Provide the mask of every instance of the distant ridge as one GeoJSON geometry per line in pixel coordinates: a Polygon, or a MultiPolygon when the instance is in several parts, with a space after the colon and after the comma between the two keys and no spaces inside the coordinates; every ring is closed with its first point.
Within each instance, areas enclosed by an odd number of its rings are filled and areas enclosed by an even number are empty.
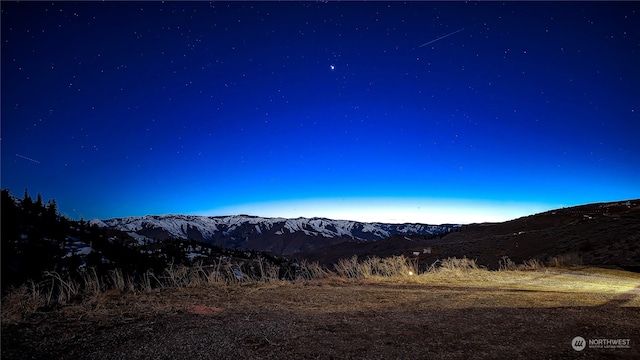
{"type": "Polygon", "coordinates": [[[138,217],[115,218],[104,220],[92,219],[88,223],[111,229],[123,231],[134,237],[147,241],[178,239],[201,241],[228,248],[268,251],[278,254],[289,255],[301,252],[308,252],[329,245],[345,242],[369,242],[384,239],[396,234],[411,235],[427,235],[432,236],[448,233],[460,225],[396,224],[372,223],[321,218],[270,218],[246,215],[224,216],[212,216],[169,215],[155,216],[149,215],[138,217]]]}

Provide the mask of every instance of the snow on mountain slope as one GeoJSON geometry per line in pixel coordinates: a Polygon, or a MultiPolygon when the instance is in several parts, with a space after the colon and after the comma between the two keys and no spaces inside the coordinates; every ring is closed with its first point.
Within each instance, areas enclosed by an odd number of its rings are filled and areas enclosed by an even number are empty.
{"type": "Polygon", "coordinates": [[[178,215],[165,215],[106,219],[108,220],[91,220],[91,224],[140,235],[154,239],[191,239],[208,242],[220,246],[238,248],[251,248],[282,253],[292,253],[315,248],[332,243],[347,241],[373,241],[383,239],[395,234],[439,234],[451,230],[455,225],[393,224],[369,223],[341,220],[333,220],[321,218],[299,218],[295,219],[275,218],[267,218],[243,215],[214,217],[178,215]]]}

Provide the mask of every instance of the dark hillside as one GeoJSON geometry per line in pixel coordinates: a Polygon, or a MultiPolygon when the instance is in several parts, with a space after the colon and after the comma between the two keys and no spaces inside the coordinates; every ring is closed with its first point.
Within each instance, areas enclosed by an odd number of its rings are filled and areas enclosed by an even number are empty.
{"type": "Polygon", "coordinates": [[[315,253],[303,255],[306,259],[331,264],[339,259],[356,255],[360,257],[397,255],[414,256],[414,252],[419,253],[418,258],[424,263],[430,263],[440,258],[453,257],[467,257],[477,259],[479,264],[492,268],[497,268],[506,256],[517,263],[531,259],[546,260],[557,256],[579,257],[584,264],[623,267],[629,269],[640,266],[640,199],[620,202],[592,204],[560,209],[524,217],[502,223],[488,223],[464,225],[460,230],[452,232],[442,238],[425,239],[424,235],[396,236],[370,244],[344,243],[324,248],[315,253]]]}
{"type": "Polygon", "coordinates": [[[58,213],[55,200],[50,200],[45,204],[39,194],[34,201],[25,190],[24,198],[19,199],[11,195],[8,190],[2,190],[1,207],[1,258],[2,294],[13,288],[29,282],[39,283],[51,278],[47,274],[53,272],[67,274],[73,278],[80,276],[82,271],[88,269],[94,270],[98,276],[108,278],[110,271],[118,269],[131,276],[147,273],[160,274],[169,266],[181,264],[188,265],[201,264],[205,266],[222,261],[241,261],[248,268],[244,271],[250,271],[255,261],[268,262],[286,267],[286,260],[267,253],[250,250],[228,249],[192,239],[158,240],[133,236],[128,232],[99,227],[82,220],[78,221],[70,220],[58,213]]]}

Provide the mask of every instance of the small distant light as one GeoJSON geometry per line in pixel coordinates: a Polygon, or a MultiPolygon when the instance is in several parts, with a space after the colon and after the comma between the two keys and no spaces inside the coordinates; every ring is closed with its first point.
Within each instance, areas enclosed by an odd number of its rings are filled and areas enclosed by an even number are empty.
{"type": "Polygon", "coordinates": [[[414,273],[411,271],[409,271],[409,275],[412,276],[414,273]]]}
{"type": "Polygon", "coordinates": [[[335,65],[331,64],[330,67],[331,70],[335,70],[335,65]]]}

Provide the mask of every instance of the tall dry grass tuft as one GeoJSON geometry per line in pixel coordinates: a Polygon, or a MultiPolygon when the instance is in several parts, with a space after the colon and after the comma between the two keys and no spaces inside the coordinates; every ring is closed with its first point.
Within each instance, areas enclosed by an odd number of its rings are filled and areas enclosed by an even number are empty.
{"type": "MultiPolygon", "coordinates": [[[[76,300],[80,298],[81,290],[82,288],[80,283],[72,278],[68,273],[62,274],[55,272],[46,272],[45,277],[51,279],[49,280],[53,283],[50,285],[51,295],[57,296],[55,303],[59,305],[68,305],[72,300],[76,300]]],[[[51,305],[50,296],[46,305],[51,305]]]]}
{"type": "Polygon", "coordinates": [[[300,263],[297,269],[295,279],[298,280],[323,280],[335,275],[334,273],[322,266],[317,262],[309,263],[305,260],[300,262],[300,263]]]}
{"type": "Polygon", "coordinates": [[[214,275],[211,267],[203,266],[201,262],[199,262],[189,269],[188,280],[188,286],[191,287],[210,286],[216,283],[216,279],[214,275]]]}
{"type": "Polygon", "coordinates": [[[394,256],[386,258],[371,257],[364,260],[360,261],[355,256],[349,259],[340,259],[338,263],[334,265],[338,276],[354,279],[387,278],[396,278],[417,275],[417,261],[412,261],[403,256],[394,256]]]}
{"type": "Polygon", "coordinates": [[[166,268],[161,278],[167,285],[167,287],[171,287],[175,288],[186,287],[189,283],[189,272],[187,267],[183,265],[176,265],[172,263],[168,268],[166,268]]]}
{"type": "Polygon", "coordinates": [[[461,258],[447,258],[440,261],[440,266],[439,270],[448,271],[458,273],[467,273],[474,270],[481,270],[482,268],[478,266],[475,259],[469,259],[465,257],[461,258]]]}
{"type": "Polygon", "coordinates": [[[391,277],[391,278],[412,276],[417,274],[417,260],[411,260],[403,256],[394,256],[386,258],[371,258],[371,265],[374,276],[383,277],[391,277]]]}
{"type": "Polygon", "coordinates": [[[524,263],[518,266],[518,270],[525,271],[534,271],[543,269],[545,267],[543,263],[540,260],[536,259],[532,259],[524,261],[524,263]]]}
{"type": "Polygon", "coordinates": [[[518,267],[516,263],[511,260],[508,256],[503,256],[499,262],[499,270],[502,271],[511,271],[518,270],[518,267]]]}
{"type": "Polygon", "coordinates": [[[548,262],[548,266],[550,267],[567,268],[565,267],[579,266],[583,264],[582,256],[578,253],[568,253],[551,258],[548,262]]]}
{"type": "Polygon", "coordinates": [[[127,291],[135,291],[136,289],[134,280],[120,269],[117,269],[108,271],[108,280],[107,280],[110,285],[110,289],[116,289],[124,292],[127,291]]]}
{"type": "Polygon", "coordinates": [[[103,289],[102,282],[95,269],[96,268],[90,268],[92,269],[85,270],[81,272],[81,276],[83,283],[82,289],[85,294],[92,295],[99,294],[103,289]]]}
{"type": "Polygon", "coordinates": [[[279,281],[279,277],[280,267],[272,264],[260,256],[257,261],[259,277],[258,281],[265,283],[273,282],[275,281],[279,281]]]}
{"type": "Polygon", "coordinates": [[[345,278],[359,278],[358,263],[357,255],[351,258],[347,259],[339,259],[338,263],[333,265],[338,275],[345,278]]]}
{"type": "Polygon", "coordinates": [[[172,266],[165,271],[164,279],[168,287],[190,287],[239,284],[244,283],[261,282],[265,283],[278,280],[279,267],[268,263],[260,259],[256,262],[232,262],[222,257],[212,265],[204,266],[200,263],[190,267],[182,266],[172,266]]]}
{"type": "Polygon", "coordinates": [[[139,282],[139,286],[140,290],[146,292],[150,292],[154,290],[152,289],[159,288],[164,288],[164,285],[162,281],[156,277],[154,273],[150,271],[146,271],[142,276],[139,282]]]}

